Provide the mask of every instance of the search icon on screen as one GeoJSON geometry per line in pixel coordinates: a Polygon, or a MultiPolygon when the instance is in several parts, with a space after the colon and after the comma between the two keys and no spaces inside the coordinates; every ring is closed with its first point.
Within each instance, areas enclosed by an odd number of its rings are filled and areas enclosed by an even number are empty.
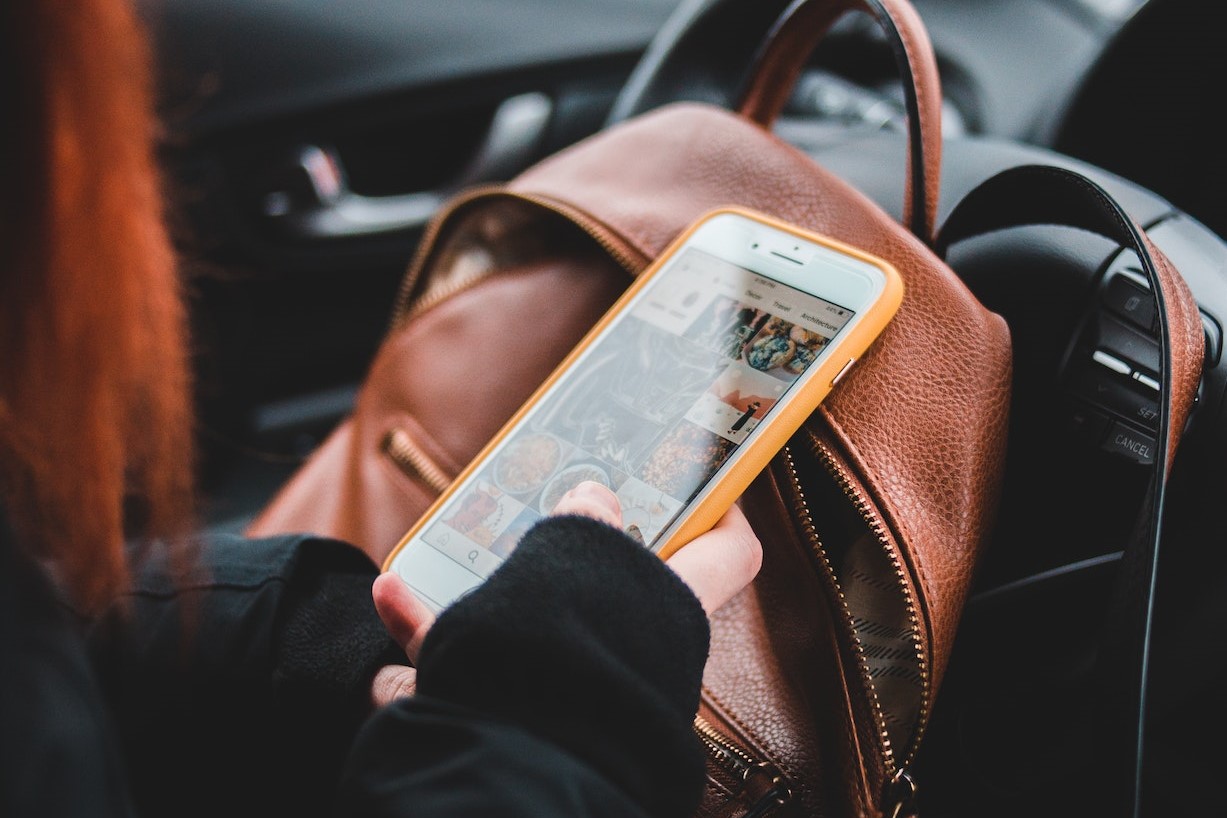
{"type": "Polygon", "coordinates": [[[479,551],[475,549],[468,552],[467,558],[470,563],[474,563],[479,555],[479,551]]]}

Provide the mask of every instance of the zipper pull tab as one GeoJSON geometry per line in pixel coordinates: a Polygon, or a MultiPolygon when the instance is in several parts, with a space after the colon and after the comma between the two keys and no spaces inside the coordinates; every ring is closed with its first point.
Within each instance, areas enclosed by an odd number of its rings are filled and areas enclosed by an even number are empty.
{"type": "Polygon", "coordinates": [[[888,785],[885,802],[887,808],[883,814],[888,818],[898,818],[915,815],[915,803],[918,787],[915,781],[906,770],[900,769],[893,777],[888,785]]]}
{"type": "Polygon", "coordinates": [[[792,793],[787,780],[777,767],[769,762],[763,761],[755,764],[747,769],[743,777],[747,791],[762,791],[757,794],[750,809],[739,818],[763,818],[790,801],[792,793]]]}

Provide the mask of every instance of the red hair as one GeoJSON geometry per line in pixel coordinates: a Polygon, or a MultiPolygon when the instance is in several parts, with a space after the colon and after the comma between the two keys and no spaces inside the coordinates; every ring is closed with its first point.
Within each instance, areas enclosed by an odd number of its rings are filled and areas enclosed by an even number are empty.
{"type": "Polygon", "coordinates": [[[92,609],[123,589],[127,576],[124,543],[132,536],[176,538],[190,523],[194,461],[190,422],[191,398],[184,309],[173,250],[165,225],[163,192],[154,151],[158,136],[148,47],[144,30],[126,0],[5,0],[0,17],[3,96],[7,145],[0,145],[7,188],[0,212],[0,485],[3,507],[20,541],[53,566],[76,602],[92,609]]]}

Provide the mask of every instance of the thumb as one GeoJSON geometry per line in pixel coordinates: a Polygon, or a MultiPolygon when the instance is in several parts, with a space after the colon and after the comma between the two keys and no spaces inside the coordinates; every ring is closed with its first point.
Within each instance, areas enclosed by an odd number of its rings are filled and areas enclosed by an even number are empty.
{"type": "Polygon", "coordinates": [[[376,707],[382,707],[397,699],[411,696],[415,693],[416,685],[416,671],[413,667],[398,665],[389,665],[380,669],[373,679],[371,691],[371,700],[376,707]]]}
{"type": "Polygon", "coordinates": [[[575,514],[590,517],[620,528],[622,523],[622,519],[620,503],[615,493],[607,487],[592,481],[584,481],[569,490],[557,503],[551,512],[553,516],[575,514]]]}
{"type": "Polygon", "coordinates": [[[404,649],[410,662],[416,662],[421,645],[435,618],[429,608],[415,595],[398,575],[393,572],[385,572],[375,578],[372,588],[373,599],[377,613],[392,639],[404,649]]]}

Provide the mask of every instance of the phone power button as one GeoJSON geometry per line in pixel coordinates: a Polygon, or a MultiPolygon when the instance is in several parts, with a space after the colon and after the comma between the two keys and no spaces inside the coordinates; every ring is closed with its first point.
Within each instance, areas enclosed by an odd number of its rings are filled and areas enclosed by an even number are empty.
{"type": "Polygon", "coordinates": [[[838,384],[852,367],[856,359],[852,358],[847,361],[831,381],[832,388],[838,384]]]}

